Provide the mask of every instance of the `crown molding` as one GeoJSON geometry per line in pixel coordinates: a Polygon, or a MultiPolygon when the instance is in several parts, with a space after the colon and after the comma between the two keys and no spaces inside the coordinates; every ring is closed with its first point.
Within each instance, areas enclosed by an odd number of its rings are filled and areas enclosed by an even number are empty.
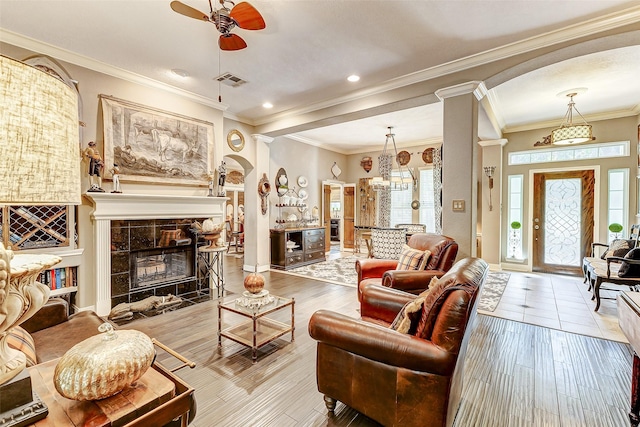
{"type": "MultiPolygon", "coordinates": [[[[373,151],[382,151],[384,144],[383,142],[376,146],[369,145],[365,148],[356,148],[349,150],[345,150],[331,145],[325,144],[313,139],[294,134],[288,134],[283,136],[296,141],[340,154],[347,155],[352,155],[356,154],[369,153],[373,151]]],[[[431,145],[433,146],[442,144],[443,140],[442,136],[416,141],[396,144],[398,149],[403,149],[412,148],[418,146],[431,145]]]]}
{"type": "Polygon", "coordinates": [[[486,87],[483,82],[479,81],[471,81],[456,85],[443,88],[436,90],[435,94],[441,102],[445,100],[445,99],[462,95],[473,93],[476,99],[480,100],[487,92],[486,87]]]}
{"type": "Polygon", "coordinates": [[[300,108],[292,109],[261,118],[255,121],[255,127],[290,117],[309,113],[320,109],[327,108],[424,81],[445,75],[451,74],[500,60],[582,37],[620,27],[640,21],[640,5],[609,14],[525,39],[492,49],[392,79],[379,85],[356,91],[344,96],[316,103],[300,108]]]}
{"type": "Polygon", "coordinates": [[[497,146],[503,146],[507,144],[508,143],[507,139],[501,138],[503,139],[489,140],[482,140],[478,141],[478,145],[479,145],[484,148],[484,147],[497,146]]]}
{"type": "Polygon", "coordinates": [[[305,144],[323,149],[345,155],[351,154],[348,150],[344,150],[331,145],[325,144],[314,139],[304,137],[294,133],[295,134],[287,134],[283,136],[292,140],[305,144]]]}
{"type": "Polygon", "coordinates": [[[228,110],[229,105],[218,102],[208,97],[202,96],[149,78],[93,59],[52,45],[38,40],[34,39],[6,30],[0,28],[0,41],[4,42],[42,54],[50,56],[60,60],[120,79],[151,88],[165,91],[185,98],[206,106],[222,111],[228,110]]]}

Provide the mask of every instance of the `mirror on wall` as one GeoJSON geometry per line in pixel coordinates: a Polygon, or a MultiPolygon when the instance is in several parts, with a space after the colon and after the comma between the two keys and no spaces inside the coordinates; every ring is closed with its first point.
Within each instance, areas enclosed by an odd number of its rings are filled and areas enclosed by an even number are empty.
{"type": "Polygon", "coordinates": [[[228,133],[227,137],[227,141],[229,146],[232,150],[237,152],[241,151],[244,147],[245,143],[244,136],[239,130],[233,129],[228,133]]]}

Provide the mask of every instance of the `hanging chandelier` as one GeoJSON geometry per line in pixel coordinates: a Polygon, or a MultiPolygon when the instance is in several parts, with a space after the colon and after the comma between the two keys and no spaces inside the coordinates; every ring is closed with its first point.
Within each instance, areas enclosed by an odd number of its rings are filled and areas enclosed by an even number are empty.
{"type": "Polygon", "coordinates": [[[588,124],[584,118],[576,108],[573,99],[579,93],[575,92],[571,92],[566,94],[570,99],[567,112],[565,116],[564,121],[560,127],[552,131],[551,136],[551,143],[555,145],[569,145],[581,143],[595,139],[592,134],[592,126],[588,124]],[[573,109],[579,115],[583,122],[583,124],[573,124],[573,109]]]}
{"type": "Polygon", "coordinates": [[[374,191],[389,189],[393,191],[407,190],[410,185],[415,185],[416,180],[410,168],[406,167],[406,174],[403,170],[403,166],[398,158],[398,153],[394,135],[391,131],[392,127],[388,125],[388,131],[382,153],[379,157],[379,175],[369,179],[369,184],[374,191]],[[392,176],[391,170],[392,162],[392,155],[388,151],[388,145],[390,139],[392,141],[395,158],[398,165],[399,176],[392,176]]]}

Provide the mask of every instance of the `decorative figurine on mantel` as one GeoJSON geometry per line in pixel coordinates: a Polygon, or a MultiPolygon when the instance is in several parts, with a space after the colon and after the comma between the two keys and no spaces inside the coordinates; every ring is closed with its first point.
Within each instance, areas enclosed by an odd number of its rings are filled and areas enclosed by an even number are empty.
{"type": "Polygon", "coordinates": [[[90,187],[88,192],[105,192],[105,190],[101,188],[102,183],[101,170],[103,168],[104,164],[101,156],[96,148],[96,144],[94,141],[90,141],[87,148],[83,152],[83,160],[88,160],[89,162],[88,175],[89,173],[90,187]]]}
{"type": "Polygon", "coordinates": [[[226,169],[226,164],[223,160],[218,168],[218,196],[222,197],[226,195],[224,188],[226,177],[227,170],[226,169]]]}
{"type": "Polygon", "coordinates": [[[113,183],[113,188],[112,193],[122,193],[120,185],[119,175],[120,171],[118,165],[114,164],[110,171],[112,175],[113,183]]]}
{"type": "Polygon", "coordinates": [[[207,197],[214,197],[214,191],[213,193],[214,188],[214,184],[215,176],[214,172],[208,172],[210,173],[206,175],[206,177],[208,181],[208,192],[207,197]]]}

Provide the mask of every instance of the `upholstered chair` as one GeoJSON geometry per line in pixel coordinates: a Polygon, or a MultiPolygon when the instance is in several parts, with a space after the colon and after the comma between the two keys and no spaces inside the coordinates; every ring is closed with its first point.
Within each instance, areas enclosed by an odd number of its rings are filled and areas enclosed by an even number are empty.
{"type": "Polygon", "coordinates": [[[451,268],[455,261],[458,250],[458,244],[450,237],[438,234],[428,233],[415,233],[406,244],[411,248],[423,251],[428,250],[430,253],[426,262],[419,270],[397,270],[399,259],[360,259],[356,261],[356,269],[358,276],[358,299],[361,300],[361,288],[366,284],[372,283],[403,290],[412,293],[420,293],[427,287],[432,277],[441,277],[451,268]]]}
{"type": "Polygon", "coordinates": [[[329,411],[333,411],[337,400],[385,426],[426,427],[452,426],[461,398],[465,356],[475,319],[477,302],[488,273],[488,263],[478,258],[467,258],[458,262],[426,292],[418,296],[401,291],[371,284],[364,286],[360,319],[325,310],[316,311],[309,320],[309,333],[317,342],[317,360],[316,364],[317,386],[329,411]],[[398,319],[406,315],[409,307],[415,307],[409,315],[411,325],[404,333],[398,327],[398,319]]]}
{"type": "Polygon", "coordinates": [[[406,242],[406,229],[396,228],[373,227],[371,230],[371,238],[372,254],[373,258],[382,259],[398,259],[403,246],[406,242]]]}

